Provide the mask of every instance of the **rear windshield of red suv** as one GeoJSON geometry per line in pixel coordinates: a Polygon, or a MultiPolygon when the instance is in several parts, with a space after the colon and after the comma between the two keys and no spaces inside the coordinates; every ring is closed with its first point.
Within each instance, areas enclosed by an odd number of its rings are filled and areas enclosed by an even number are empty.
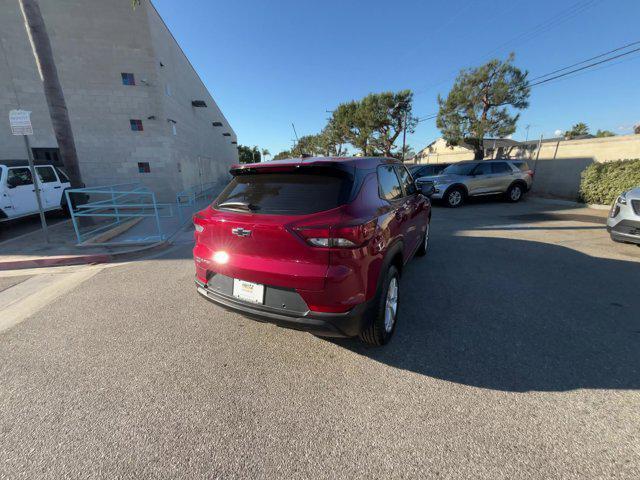
{"type": "Polygon", "coordinates": [[[219,210],[242,211],[257,214],[286,215],[304,215],[332,209],[347,203],[353,184],[353,176],[344,170],[320,167],[306,167],[295,171],[269,173],[267,168],[262,172],[237,175],[214,202],[213,207],[219,210]]]}

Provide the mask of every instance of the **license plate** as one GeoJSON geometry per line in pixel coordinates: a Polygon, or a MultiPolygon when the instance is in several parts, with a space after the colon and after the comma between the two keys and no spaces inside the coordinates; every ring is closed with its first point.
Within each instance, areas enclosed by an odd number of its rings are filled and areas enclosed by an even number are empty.
{"type": "Polygon", "coordinates": [[[262,304],[264,301],[264,285],[245,281],[237,279],[234,279],[233,286],[233,296],[235,297],[249,302],[262,304]]]}

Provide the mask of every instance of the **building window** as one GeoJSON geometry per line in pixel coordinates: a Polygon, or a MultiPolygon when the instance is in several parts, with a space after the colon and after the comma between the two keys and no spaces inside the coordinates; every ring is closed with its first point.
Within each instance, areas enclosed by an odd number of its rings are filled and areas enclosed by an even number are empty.
{"type": "Polygon", "coordinates": [[[149,162],[138,162],[138,169],[139,173],[150,173],[150,166],[149,162]]]}
{"type": "Polygon", "coordinates": [[[131,119],[130,122],[131,130],[134,131],[143,131],[143,127],[142,122],[141,120],[133,119],[131,119]]]}
{"type": "Polygon", "coordinates": [[[122,81],[123,85],[128,86],[135,86],[135,81],[134,74],[132,73],[121,73],[122,81]]]}

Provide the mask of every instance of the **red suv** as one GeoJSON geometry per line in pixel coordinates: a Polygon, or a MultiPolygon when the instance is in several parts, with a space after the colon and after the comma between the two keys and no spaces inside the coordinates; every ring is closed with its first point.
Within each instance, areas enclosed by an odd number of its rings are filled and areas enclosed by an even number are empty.
{"type": "Polygon", "coordinates": [[[194,257],[198,292],[215,303],[258,319],[324,336],[360,337],[364,342],[375,345],[385,344],[392,337],[397,321],[399,279],[404,265],[415,255],[426,255],[431,209],[430,200],[419,191],[407,169],[397,160],[382,158],[303,158],[235,166],[230,170],[233,178],[212,205],[194,216],[195,230],[194,257]]]}

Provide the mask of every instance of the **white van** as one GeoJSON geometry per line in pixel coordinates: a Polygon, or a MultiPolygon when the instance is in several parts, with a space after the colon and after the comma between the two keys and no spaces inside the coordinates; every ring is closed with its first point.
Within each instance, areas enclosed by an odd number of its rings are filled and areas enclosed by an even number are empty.
{"type": "MultiPolygon", "coordinates": [[[[21,165],[8,165],[0,163],[0,222],[6,221],[38,213],[38,206],[30,167],[21,165]]],[[[71,187],[68,177],[57,167],[47,164],[38,164],[35,168],[40,183],[42,204],[45,211],[62,210],[66,208],[66,198],[64,194],[65,190],[71,187]]]]}

